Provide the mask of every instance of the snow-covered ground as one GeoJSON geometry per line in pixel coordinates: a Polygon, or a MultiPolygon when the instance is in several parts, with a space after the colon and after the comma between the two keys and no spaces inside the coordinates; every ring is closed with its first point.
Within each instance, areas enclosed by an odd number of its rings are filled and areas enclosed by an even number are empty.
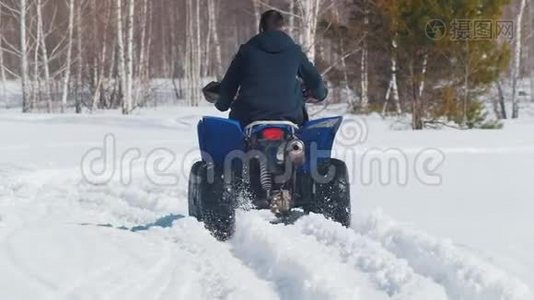
{"type": "Polygon", "coordinates": [[[0,111],[0,299],[390,299],[453,300],[533,299],[534,274],[534,209],[532,179],[534,172],[534,117],[506,123],[504,130],[482,131],[439,130],[419,132],[392,130],[391,122],[372,116],[363,119],[349,116],[337,142],[336,155],[346,160],[352,173],[353,228],[342,227],[317,215],[305,216],[292,225],[272,225],[269,212],[244,211],[238,212],[236,236],[226,243],[218,242],[194,219],[187,216],[187,171],[196,155],[196,123],[203,114],[217,114],[212,108],[159,108],[141,111],[137,116],[122,117],[115,112],[90,115],[21,115],[16,112],[0,111]],[[127,161],[108,179],[93,185],[82,178],[88,168],[81,160],[97,154],[106,137],[115,144],[114,162],[127,161]],[[165,171],[160,159],[173,153],[171,168],[165,171]],[[122,156],[142,159],[123,160],[122,156]]]}

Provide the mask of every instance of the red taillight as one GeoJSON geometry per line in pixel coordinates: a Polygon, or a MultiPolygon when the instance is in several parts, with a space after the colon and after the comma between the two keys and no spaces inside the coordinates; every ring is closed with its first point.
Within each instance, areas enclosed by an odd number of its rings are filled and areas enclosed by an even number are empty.
{"type": "Polygon", "coordinates": [[[284,137],[285,133],[282,129],[278,128],[267,128],[262,131],[263,138],[267,140],[282,140],[284,137]]]}

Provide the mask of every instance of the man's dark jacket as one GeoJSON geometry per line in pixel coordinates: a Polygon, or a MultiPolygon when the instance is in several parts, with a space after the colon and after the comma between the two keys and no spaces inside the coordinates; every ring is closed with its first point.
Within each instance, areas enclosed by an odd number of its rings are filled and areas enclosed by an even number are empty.
{"type": "Polygon", "coordinates": [[[281,31],[268,31],[257,35],[241,47],[231,64],[221,84],[219,92],[220,96],[216,104],[218,110],[225,111],[231,108],[230,118],[238,120],[244,125],[258,120],[287,120],[301,125],[305,120],[304,98],[298,77],[303,81],[305,86],[316,100],[324,100],[328,93],[320,74],[299,47],[288,35],[281,31]],[[238,92],[237,99],[234,99],[238,92]]]}

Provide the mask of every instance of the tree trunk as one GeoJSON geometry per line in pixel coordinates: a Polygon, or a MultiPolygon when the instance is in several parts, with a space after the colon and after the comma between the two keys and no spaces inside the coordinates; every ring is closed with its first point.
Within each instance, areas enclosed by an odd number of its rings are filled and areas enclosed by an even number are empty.
{"type": "Polygon", "coordinates": [[[133,60],[134,26],[135,0],[129,0],[128,10],[127,27],[127,52],[125,64],[126,66],[126,87],[124,103],[123,110],[123,114],[128,114],[132,111],[133,107],[133,60]]]}
{"type": "Polygon", "coordinates": [[[221,45],[219,40],[218,27],[217,13],[215,0],[208,0],[208,7],[209,29],[210,35],[212,39],[213,43],[213,47],[215,52],[215,62],[216,66],[215,69],[216,77],[221,78],[224,74],[222,63],[221,45]]]}
{"type": "Polygon", "coordinates": [[[369,21],[368,16],[367,1],[364,1],[363,7],[364,13],[364,24],[362,46],[360,64],[360,71],[361,75],[360,86],[361,91],[360,100],[360,110],[367,113],[369,100],[368,97],[368,46],[367,41],[368,29],[368,25],[369,21]]]}
{"type": "MultiPolygon", "coordinates": [[[[420,83],[417,79],[415,75],[415,70],[414,64],[416,63],[412,60],[409,64],[409,72],[411,80],[412,106],[412,130],[423,130],[423,125],[419,101],[419,89],[420,83]]],[[[417,55],[413,56],[416,57],[417,55]]]]}
{"type": "Polygon", "coordinates": [[[303,49],[306,53],[310,61],[314,62],[316,53],[315,49],[316,39],[316,35],[317,27],[319,19],[319,11],[322,0],[299,0],[300,8],[300,14],[302,18],[300,26],[300,39],[303,49]]]}
{"type": "Polygon", "coordinates": [[[423,99],[423,95],[425,87],[427,69],[428,59],[428,54],[424,54],[421,69],[419,86],[418,91],[418,100],[417,102],[418,106],[417,106],[419,121],[421,129],[423,129],[423,118],[425,113],[425,109],[423,99]]]}
{"type": "Polygon", "coordinates": [[[194,96],[194,101],[193,105],[198,106],[200,99],[200,95],[199,91],[201,87],[201,75],[202,55],[201,48],[202,50],[201,39],[201,34],[200,11],[200,1],[198,0],[194,2],[196,2],[195,18],[196,42],[196,51],[194,51],[196,54],[195,58],[195,62],[196,67],[194,72],[195,78],[193,86],[194,96]]]}
{"type": "Polygon", "coordinates": [[[143,0],[142,5],[142,10],[140,26],[141,38],[140,36],[139,58],[137,64],[137,82],[135,90],[135,96],[134,98],[135,102],[135,106],[136,106],[145,101],[139,99],[140,97],[144,99],[144,89],[146,85],[144,81],[145,79],[145,72],[144,68],[146,66],[144,62],[146,58],[145,56],[146,52],[145,48],[147,47],[146,38],[147,34],[148,16],[148,0],[143,0]]]}
{"type": "Polygon", "coordinates": [[[76,7],[76,30],[77,38],[76,42],[77,52],[77,56],[76,60],[77,66],[76,85],[75,106],[75,112],[79,115],[82,111],[82,107],[81,94],[83,86],[82,85],[83,64],[82,47],[82,33],[83,35],[82,29],[81,18],[82,18],[81,14],[82,0],[78,0],[78,3],[76,7]]]}
{"type": "Polygon", "coordinates": [[[534,3],[530,2],[528,5],[529,11],[529,21],[530,19],[529,30],[531,35],[530,38],[530,44],[528,58],[529,58],[529,62],[530,68],[529,66],[530,73],[529,71],[530,83],[530,94],[531,102],[534,102],[534,36],[532,35],[534,30],[534,3]]]}
{"type": "Polygon", "coordinates": [[[496,84],[498,90],[499,98],[500,109],[500,113],[499,117],[503,119],[507,119],[507,115],[505,101],[504,93],[500,81],[497,81],[496,84]]]}
{"type": "MultiPolygon", "coordinates": [[[[350,87],[347,69],[346,59],[345,55],[341,55],[341,67],[343,71],[343,88],[345,92],[347,99],[348,104],[349,102],[350,108],[350,109],[354,111],[356,106],[354,94],[351,88],[350,87]]],[[[344,41],[342,38],[340,41],[340,47],[341,53],[345,53],[344,41]]]]}
{"type": "Polygon", "coordinates": [[[146,50],[144,64],[144,74],[145,80],[144,82],[145,86],[144,90],[146,91],[148,97],[150,93],[151,84],[150,61],[151,49],[153,32],[152,34],[152,26],[153,22],[152,13],[152,3],[148,1],[148,27],[147,32],[148,38],[146,44],[146,50]]]}
{"type": "Polygon", "coordinates": [[[70,79],[71,73],[72,57],[73,39],[74,17],[74,11],[75,5],[74,0],[68,0],[69,11],[68,32],[67,56],[66,61],[65,73],[63,85],[63,89],[61,107],[61,112],[64,113],[67,105],[67,101],[69,90],[70,79]]]}
{"type": "Polygon", "coordinates": [[[123,114],[128,113],[127,106],[127,102],[125,94],[127,87],[126,72],[125,57],[124,36],[122,14],[122,0],[116,0],[116,28],[117,32],[116,36],[117,44],[118,67],[119,70],[118,75],[118,81],[120,84],[119,91],[119,100],[121,104],[123,114]]]}
{"type": "Polygon", "coordinates": [[[290,13],[289,16],[288,25],[289,29],[289,33],[292,37],[294,36],[296,31],[295,24],[295,1],[291,0],[289,2],[289,9],[288,9],[290,13]]]}
{"type": "Polygon", "coordinates": [[[397,76],[397,59],[396,54],[397,48],[397,44],[394,39],[392,42],[392,48],[393,52],[391,55],[391,77],[389,85],[386,93],[384,106],[382,112],[383,116],[387,114],[387,106],[391,95],[393,96],[393,100],[395,105],[395,109],[397,114],[398,115],[402,114],[398,89],[397,76]]]}
{"type": "Polygon", "coordinates": [[[364,39],[361,52],[360,67],[361,76],[360,81],[361,96],[360,97],[360,110],[365,113],[368,109],[369,98],[368,97],[368,55],[367,44],[364,39]]]}
{"type": "Polygon", "coordinates": [[[201,69],[200,68],[202,62],[201,58],[200,25],[200,7],[198,2],[194,0],[189,0],[186,2],[187,6],[187,34],[186,38],[187,42],[186,53],[186,85],[187,92],[186,97],[192,107],[198,105],[200,96],[199,91],[201,83],[200,76],[201,69]]]}
{"type": "Polygon", "coordinates": [[[463,107],[462,126],[466,126],[468,121],[467,118],[468,118],[467,114],[469,98],[469,82],[470,74],[469,45],[469,41],[466,41],[466,56],[467,60],[464,64],[465,67],[464,72],[464,94],[463,107]]]}
{"type": "Polygon", "coordinates": [[[3,27],[1,27],[2,21],[2,13],[3,15],[2,9],[2,5],[0,5],[0,79],[2,82],[2,98],[6,100],[6,106],[8,102],[7,99],[7,88],[6,86],[7,82],[7,78],[5,69],[4,64],[3,41],[4,36],[3,27]]]}
{"type": "Polygon", "coordinates": [[[44,83],[47,100],[47,112],[51,114],[52,108],[52,101],[53,101],[51,92],[51,88],[50,84],[51,84],[50,76],[49,59],[47,47],[45,34],[43,29],[42,6],[42,0],[37,0],[37,16],[38,36],[41,52],[43,62],[45,81],[44,83]]]}
{"type": "Polygon", "coordinates": [[[526,0],[521,0],[519,10],[516,18],[515,27],[514,55],[514,62],[512,74],[512,119],[518,118],[519,114],[519,106],[517,94],[517,84],[520,76],[521,58],[522,36],[522,23],[524,12],[526,5],[526,0]]]}
{"type": "MultiPolygon", "coordinates": [[[[34,109],[37,108],[39,103],[41,99],[41,91],[40,93],[41,85],[39,67],[39,55],[41,35],[42,30],[39,28],[40,22],[38,21],[36,25],[37,26],[36,30],[35,46],[34,50],[32,80],[32,106],[34,109]]],[[[30,24],[34,24],[31,21],[30,24]]]]}
{"type": "Polygon", "coordinates": [[[259,29],[259,25],[261,17],[261,8],[259,0],[252,0],[253,7],[254,11],[255,21],[255,26],[258,26],[257,28],[259,29]]]}
{"type": "Polygon", "coordinates": [[[31,112],[32,106],[28,97],[28,60],[26,32],[26,22],[27,8],[27,4],[26,0],[20,0],[20,45],[21,49],[20,53],[21,57],[21,73],[22,95],[23,100],[22,109],[23,113],[31,112]]]}
{"type": "Polygon", "coordinates": [[[421,78],[419,88],[419,93],[418,91],[419,98],[421,98],[423,94],[425,86],[425,80],[427,69],[428,58],[428,54],[425,54],[423,60],[421,72],[421,78]]]}

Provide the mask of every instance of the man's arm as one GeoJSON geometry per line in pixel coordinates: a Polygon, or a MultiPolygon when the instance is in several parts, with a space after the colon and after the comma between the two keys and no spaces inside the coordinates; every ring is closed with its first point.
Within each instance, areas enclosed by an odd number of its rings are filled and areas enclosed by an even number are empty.
{"type": "Polygon", "coordinates": [[[235,97],[241,82],[240,58],[241,54],[241,48],[237,54],[234,58],[221,83],[219,93],[219,98],[215,104],[216,108],[221,111],[226,111],[230,108],[231,104],[235,97]]]}
{"type": "Polygon", "coordinates": [[[301,50],[300,52],[301,57],[300,59],[301,61],[299,69],[299,75],[304,82],[306,88],[310,90],[313,97],[314,98],[322,102],[328,95],[328,90],[324,83],[321,75],[315,67],[309,60],[305,54],[301,50]]]}

